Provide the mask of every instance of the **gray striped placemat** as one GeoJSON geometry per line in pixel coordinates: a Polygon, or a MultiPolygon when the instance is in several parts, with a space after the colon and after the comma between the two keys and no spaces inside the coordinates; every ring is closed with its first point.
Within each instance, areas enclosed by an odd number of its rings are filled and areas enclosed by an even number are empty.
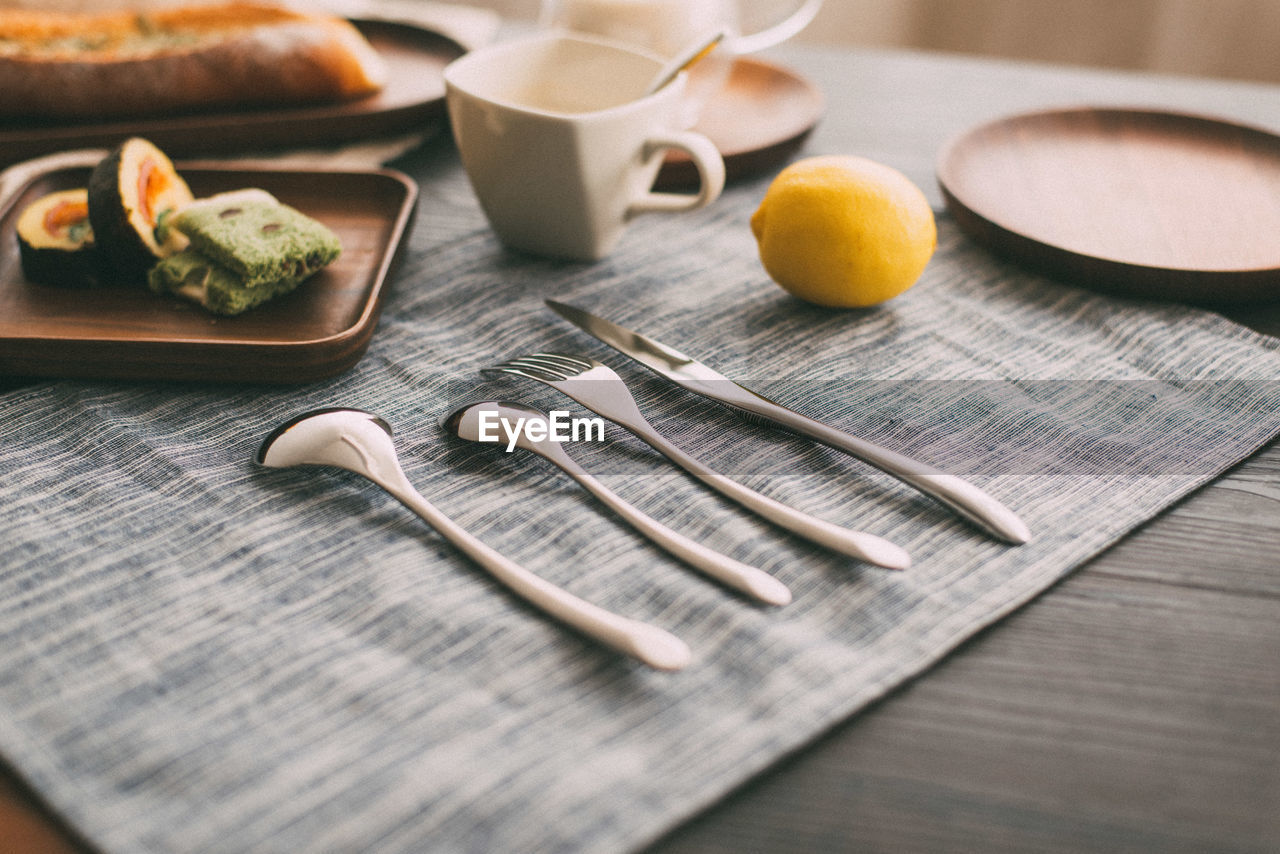
{"type": "Polygon", "coordinates": [[[0,394],[0,752],[83,835],[107,852],[494,851],[623,851],[641,845],[931,663],[1280,431],[1280,343],[1198,310],[1112,300],[1036,278],[994,261],[942,220],[940,251],[918,287],[879,310],[829,313],[788,299],[762,275],[745,222],[760,187],[736,188],[714,207],[687,217],[638,220],[615,256],[597,265],[568,266],[502,253],[485,228],[455,168],[426,185],[418,231],[367,358],[341,378],[301,387],[260,388],[53,381],[0,394]],[[447,441],[436,420],[476,392],[584,413],[548,388],[514,381],[477,387],[477,368],[539,348],[587,353],[618,367],[658,426],[714,464],[788,503],[890,538],[914,554],[912,570],[890,574],[808,547],[711,496],[614,427],[604,443],[570,450],[628,498],[678,530],[778,575],[796,594],[788,608],[760,608],[682,568],[616,522],[544,462],[447,441]],[[688,641],[697,659],[681,674],[652,673],[563,629],[509,596],[375,487],[348,473],[325,470],[261,471],[249,459],[276,422],[314,406],[363,406],[391,420],[409,477],[447,514],[528,567],[594,602],[665,627],[688,641]],[[967,475],[1023,514],[1036,538],[1016,549],[986,539],[936,506],[848,458],[751,424],[647,376],[540,307],[546,296],[569,301],[647,332],[802,410],[967,475]]]}

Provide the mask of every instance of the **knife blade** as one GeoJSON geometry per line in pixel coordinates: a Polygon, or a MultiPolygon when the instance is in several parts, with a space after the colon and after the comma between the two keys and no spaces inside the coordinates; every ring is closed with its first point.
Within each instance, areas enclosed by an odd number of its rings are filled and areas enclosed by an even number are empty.
{"type": "Polygon", "coordinates": [[[968,521],[992,536],[1012,544],[1022,544],[1030,540],[1030,530],[1013,511],[972,483],[806,416],[734,382],[708,366],[674,348],[580,309],[554,300],[546,300],[547,306],[570,323],[677,385],[743,413],[747,413],[856,457],[937,500],[968,521]]]}

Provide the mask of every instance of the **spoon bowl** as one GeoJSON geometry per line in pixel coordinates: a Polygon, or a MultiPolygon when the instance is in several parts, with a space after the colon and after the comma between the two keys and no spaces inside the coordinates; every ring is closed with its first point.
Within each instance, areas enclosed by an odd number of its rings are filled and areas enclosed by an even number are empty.
{"type": "Polygon", "coordinates": [[[389,423],[377,416],[359,409],[329,408],[305,413],[282,424],[266,437],[255,457],[257,464],[272,468],[300,466],[331,466],[358,473],[383,488],[514,593],[550,615],[605,644],[660,670],[680,670],[692,660],[688,646],[663,629],[611,613],[556,587],[492,549],[435,508],[410,484],[399,463],[389,423]]]}
{"type": "Polygon", "coordinates": [[[392,438],[392,428],[384,419],[359,409],[329,408],[304,413],[280,425],[265,438],[254,459],[257,463],[266,467],[283,468],[301,465],[327,465],[345,469],[371,478],[377,460],[393,460],[397,457],[392,438]]]}

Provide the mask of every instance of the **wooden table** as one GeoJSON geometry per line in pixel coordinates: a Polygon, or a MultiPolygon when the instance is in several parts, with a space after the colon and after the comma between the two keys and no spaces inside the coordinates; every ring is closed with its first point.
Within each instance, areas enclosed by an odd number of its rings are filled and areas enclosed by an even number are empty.
{"type": "MultiPolygon", "coordinates": [[[[651,854],[738,852],[949,851],[1280,851],[1280,445],[1273,444],[1131,535],[1017,613],[971,640],[938,666],[651,847],[651,854]]],[[[1037,108],[1084,104],[1151,105],[1223,116],[1280,131],[1280,87],[1109,73],[953,57],[891,53],[840,54],[793,51],[784,58],[819,82],[829,98],[828,115],[808,150],[852,152],[899,165],[939,200],[931,170],[945,140],[988,118],[1037,108]]],[[[1233,319],[1269,334],[1280,335],[1280,304],[1225,310],[1233,319]]]]}
{"type": "MultiPolygon", "coordinates": [[[[736,852],[951,851],[1280,851],[1280,450],[1274,444],[1142,528],[1023,609],[970,641],[938,666],[652,846],[651,854],[736,852]]],[[[1023,110],[1071,104],[1152,105],[1217,114],[1280,130],[1280,87],[1108,73],[899,52],[848,52],[790,48],[777,57],[816,81],[828,97],[828,113],[806,149],[811,153],[854,152],[895,165],[941,201],[932,177],[935,155],[948,137],[989,118],[1023,110]]],[[[91,851],[60,825],[16,779],[0,777],[0,851],[91,851]]],[[[1229,310],[1228,315],[1266,333],[1280,334],[1280,305],[1229,310]]]]}

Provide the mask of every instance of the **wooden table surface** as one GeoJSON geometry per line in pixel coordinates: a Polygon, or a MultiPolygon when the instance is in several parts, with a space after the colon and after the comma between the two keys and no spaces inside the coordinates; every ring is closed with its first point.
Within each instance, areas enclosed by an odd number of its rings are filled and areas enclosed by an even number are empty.
{"type": "MultiPolygon", "coordinates": [[[[1135,532],[1024,608],[971,640],[937,666],[651,846],[647,854],[714,854],[718,852],[971,851],[1280,851],[1280,561],[1280,446],[1275,443],[1135,532]]],[[[792,47],[774,56],[817,82],[827,97],[827,114],[806,147],[809,153],[858,153],[899,167],[941,202],[933,177],[934,158],[946,139],[984,120],[1019,111],[1072,104],[1151,105],[1220,115],[1280,131],[1280,86],[1135,75],[901,52],[839,51],[792,47]]],[[[92,851],[53,817],[11,772],[0,776],[0,852],[92,851]]],[[[1230,317],[1264,332],[1280,336],[1280,304],[1227,310],[1230,317]]]]}
{"type": "MultiPolygon", "coordinates": [[[[895,692],[652,846],[647,854],[712,854],[749,851],[786,852],[1099,851],[1280,852],[1280,444],[1274,443],[1129,536],[1015,614],[975,637],[922,677],[895,692]]],[[[1150,106],[1221,116],[1280,132],[1280,87],[1095,71],[934,55],[894,53],[822,54],[792,50],[783,58],[818,81],[828,96],[828,113],[808,151],[860,153],[901,167],[940,203],[932,169],[946,140],[985,120],[1028,110],[1075,105],[1150,106]]],[[[1280,303],[1222,310],[1230,317],[1267,334],[1280,335],[1280,303]]]]}

